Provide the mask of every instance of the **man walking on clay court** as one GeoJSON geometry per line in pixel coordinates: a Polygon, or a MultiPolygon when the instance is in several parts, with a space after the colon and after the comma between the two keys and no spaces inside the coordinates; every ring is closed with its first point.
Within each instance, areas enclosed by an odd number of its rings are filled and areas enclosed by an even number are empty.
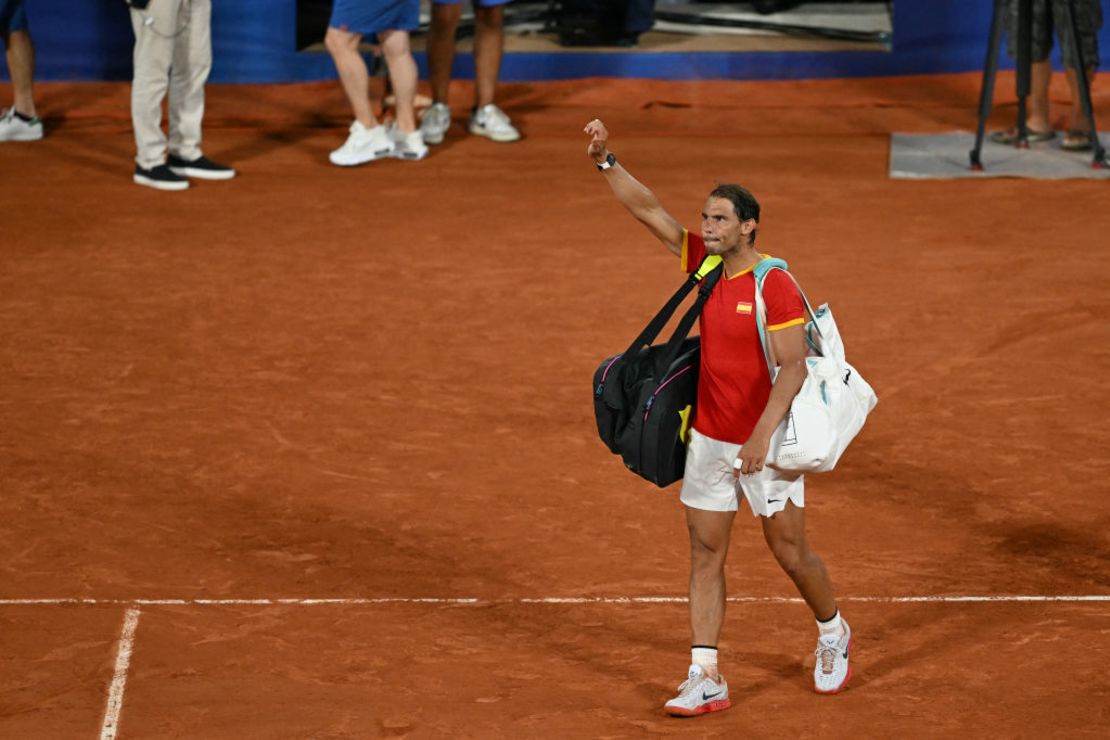
{"type": "Polygon", "coordinates": [[[764,467],[772,434],[785,417],[805,378],[804,301],[790,276],[779,270],[768,271],[763,288],[769,344],[781,367],[775,381],[769,377],[756,323],[754,266],[766,257],[754,249],[760,206],[750,192],[737,185],[719,185],[709,195],[702,212],[700,234],[690,233],[662,207],[654,194],[626,171],[607,148],[609,134],[602,121],[592,120],[584,130],[591,137],[587,150],[619,202],[678,258],[685,272],[693,272],[707,255],[719,255],[725,270],[700,315],[701,356],[697,398],[680,498],[685,507],[691,550],[689,604],[692,635],[692,663],[677,695],[665,703],[665,711],[675,716],[692,716],[729,708],[728,684],[718,670],[718,643],[726,606],[724,567],[740,493],[761,522],[766,543],[817,619],[818,632],[814,684],[816,692],[830,694],[844,689],[851,675],[849,667],[850,627],[840,616],[825,565],[808,546],[805,532],[803,475],[764,467]]]}

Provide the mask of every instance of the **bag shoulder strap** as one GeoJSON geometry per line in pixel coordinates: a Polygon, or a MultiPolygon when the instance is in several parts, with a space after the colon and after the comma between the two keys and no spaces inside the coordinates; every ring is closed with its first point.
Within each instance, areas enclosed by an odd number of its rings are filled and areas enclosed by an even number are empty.
{"type": "Polygon", "coordinates": [[[788,265],[784,260],[777,258],[765,258],[756,264],[753,271],[757,286],[761,288],[763,281],[770,270],[775,269],[780,269],[785,272],[788,271],[788,265]]]}
{"type": "Polygon", "coordinates": [[[695,286],[701,283],[698,300],[684,316],[668,344],[673,342],[677,352],[677,346],[690,330],[694,319],[700,312],[710,293],[723,273],[722,259],[718,256],[710,255],[705,258],[696,270],[691,273],[687,279],[635,339],[625,352],[623,357],[633,357],[643,348],[652,344],[682,302],[695,286]]]}
{"type": "MultiPolygon", "coordinates": [[[[768,274],[773,270],[777,269],[783,271],[794,283],[802,299],[807,314],[809,318],[809,324],[817,332],[818,336],[822,336],[816,319],[816,315],[796,278],[788,270],[788,265],[784,260],[776,258],[767,258],[758,263],[752,270],[755,277],[755,295],[757,327],[770,377],[774,378],[775,361],[766,328],[766,308],[762,293],[764,283],[768,274]]],[[[807,331],[807,340],[812,348],[820,355],[822,350],[812,342],[807,331]]]]}
{"type": "Polygon", "coordinates": [[[701,264],[694,274],[700,279],[704,279],[709,272],[721,265],[723,261],[721,257],[717,255],[708,255],[703,260],[701,264]]]}

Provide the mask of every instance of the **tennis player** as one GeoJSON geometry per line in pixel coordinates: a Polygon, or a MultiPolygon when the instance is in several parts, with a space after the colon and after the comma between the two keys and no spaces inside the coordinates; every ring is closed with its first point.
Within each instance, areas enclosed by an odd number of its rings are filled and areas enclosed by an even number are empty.
{"type": "Polygon", "coordinates": [[[765,466],[772,434],[785,416],[806,375],[803,301],[791,278],[779,270],[769,271],[763,287],[769,341],[781,367],[774,383],[768,375],[756,324],[753,267],[767,257],[754,248],[761,207],[751,193],[739,185],[721,184],[710,193],[702,211],[700,233],[691,233],[661,206],[654,193],[631,176],[607,147],[609,134],[602,121],[594,119],[584,129],[590,140],[587,150],[620,203],[678,258],[684,271],[695,270],[706,255],[720,255],[725,271],[700,315],[701,357],[697,405],[689,442],[681,498],[686,511],[691,548],[689,601],[692,636],[691,666],[678,694],[664,705],[669,715],[692,716],[729,708],[728,685],[718,669],[718,645],[726,604],[724,568],[733,522],[741,494],[760,521],[768,546],[815,616],[818,630],[814,683],[816,692],[830,694],[844,689],[850,677],[849,652],[852,631],[840,615],[826,567],[808,545],[805,532],[803,475],[781,472],[765,466]]]}

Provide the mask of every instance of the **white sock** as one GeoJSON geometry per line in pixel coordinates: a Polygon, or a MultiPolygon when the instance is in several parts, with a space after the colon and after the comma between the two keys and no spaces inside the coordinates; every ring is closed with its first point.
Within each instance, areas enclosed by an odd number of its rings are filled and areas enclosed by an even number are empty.
{"type": "Polygon", "coordinates": [[[696,665],[701,666],[707,676],[714,677],[718,675],[717,648],[702,646],[694,646],[691,650],[691,662],[696,665]]]}
{"type": "Polygon", "coordinates": [[[825,622],[818,620],[816,622],[821,636],[831,635],[842,636],[846,633],[843,624],[839,610],[838,609],[832,618],[825,622]]]}

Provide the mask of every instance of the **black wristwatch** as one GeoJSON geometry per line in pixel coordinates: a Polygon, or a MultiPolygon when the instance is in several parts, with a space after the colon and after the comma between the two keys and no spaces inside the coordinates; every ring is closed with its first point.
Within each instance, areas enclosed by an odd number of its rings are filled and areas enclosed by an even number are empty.
{"type": "Polygon", "coordinates": [[[617,164],[617,159],[614,154],[610,152],[604,161],[596,164],[597,170],[603,172],[617,164]]]}

